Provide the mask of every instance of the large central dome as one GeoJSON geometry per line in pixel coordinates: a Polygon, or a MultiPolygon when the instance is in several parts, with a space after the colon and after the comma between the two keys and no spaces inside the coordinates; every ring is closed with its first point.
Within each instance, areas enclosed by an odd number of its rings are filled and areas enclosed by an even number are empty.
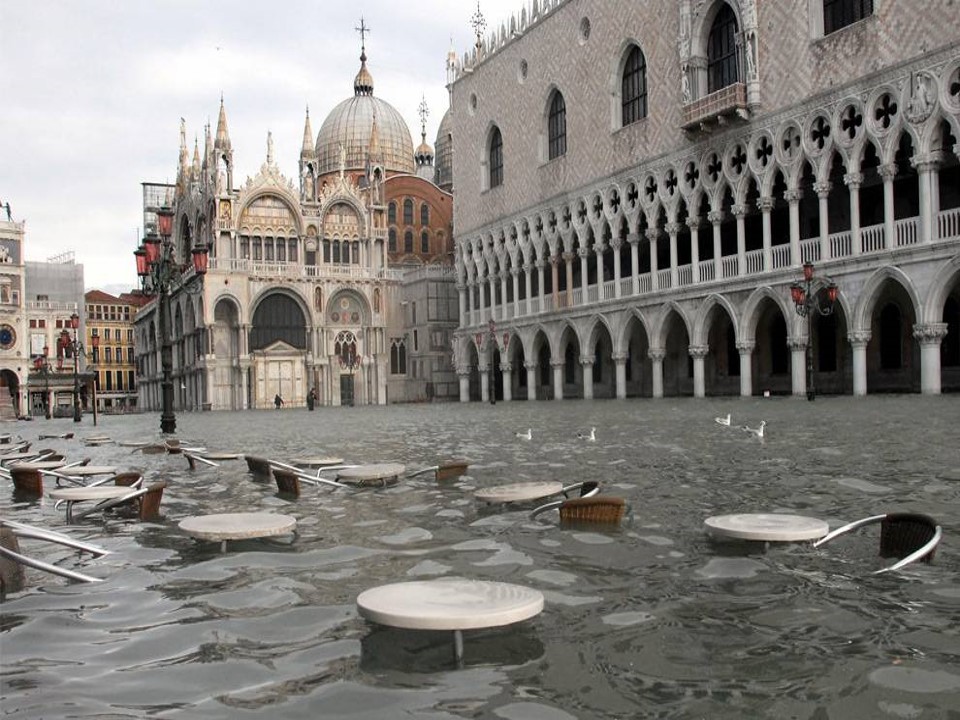
{"type": "Polygon", "coordinates": [[[414,173],[415,169],[412,137],[407,125],[397,110],[388,103],[373,96],[373,79],[366,67],[366,56],[364,51],[361,55],[361,67],[354,83],[355,96],[337,104],[324,121],[317,136],[316,149],[318,161],[317,174],[322,175],[339,170],[341,161],[341,145],[345,154],[345,169],[350,170],[365,170],[375,121],[377,130],[377,151],[382,157],[384,168],[389,173],[395,172],[414,173]]]}

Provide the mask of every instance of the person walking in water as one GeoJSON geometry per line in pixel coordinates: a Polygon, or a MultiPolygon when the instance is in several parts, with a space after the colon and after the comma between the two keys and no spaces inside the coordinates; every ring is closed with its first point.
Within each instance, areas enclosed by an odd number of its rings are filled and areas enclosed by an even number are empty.
{"type": "Polygon", "coordinates": [[[315,389],[311,389],[308,394],[307,399],[307,406],[309,411],[313,411],[315,406],[317,397],[316,394],[315,389]]]}
{"type": "Polygon", "coordinates": [[[284,402],[280,394],[276,394],[274,400],[275,407],[278,411],[280,409],[284,402]]]}

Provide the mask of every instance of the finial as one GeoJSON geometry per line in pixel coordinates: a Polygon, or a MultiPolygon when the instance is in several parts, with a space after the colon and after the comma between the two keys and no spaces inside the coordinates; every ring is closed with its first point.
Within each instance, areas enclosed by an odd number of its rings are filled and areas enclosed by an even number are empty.
{"type": "Polygon", "coordinates": [[[365,25],[364,18],[361,16],[360,26],[354,29],[361,34],[361,59],[365,61],[365,37],[366,33],[370,32],[370,28],[365,25]]]}
{"type": "Polygon", "coordinates": [[[424,140],[426,136],[426,131],[425,127],[427,118],[429,114],[429,110],[425,98],[425,93],[422,97],[422,101],[418,107],[418,111],[420,116],[421,121],[422,133],[424,140]]]}
{"type": "Polygon", "coordinates": [[[471,18],[471,24],[474,29],[476,36],[476,49],[479,51],[482,45],[482,34],[486,27],[486,21],[481,11],[479,0],[478,0],[476,13],[471,18]]]}

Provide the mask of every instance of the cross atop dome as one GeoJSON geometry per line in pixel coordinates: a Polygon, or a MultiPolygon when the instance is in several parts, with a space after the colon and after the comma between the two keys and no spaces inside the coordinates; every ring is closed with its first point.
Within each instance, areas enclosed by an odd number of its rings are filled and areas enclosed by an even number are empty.
{"type": "Polygon", "coordinates": [[[365,23],[364,18],[361,17],[360,25],[354,29],[361,34],[361,67],[355,79],[354,84],[355,95],[373,95],[373,80],[372,76],[366,68],[365,37],[371,30],[365,23]]]}

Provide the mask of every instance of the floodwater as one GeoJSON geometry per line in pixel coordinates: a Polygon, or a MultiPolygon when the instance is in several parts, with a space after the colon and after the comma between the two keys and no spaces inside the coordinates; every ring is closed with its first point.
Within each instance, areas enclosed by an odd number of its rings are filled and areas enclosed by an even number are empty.
{"type": "Polygon", "coordinates": [[[0,511],[4,517],[60,530],[114,551],[101,559],[80,559],[61,548],[23,539],[27,553],[105,579],[101,584],[76,584],[28,568],[28,588],[0,604],[0,709],[6,718],[378,718],[558,720],[573,718],[725,718],[868,719],[957,718],[960,701],[960,396],[864,398],[749,398],[448,404],[178,415],[178,437],[216,451],[246,452],[278,459],[331,453],[355,462],[404,462],[410,470],[458,456],[472,461],[468,476],[439,485],[428,475],[386,489],[348,491],[306,487],[300,499],[280,498],[274,484],[251,476],[242,460],[190,472],[182,456],[133,454],[127,446],[84,447],[79,439],[102,432],[117,442],[158,438],[158,415],[100,417],[99,427],[58,420],[11,424],[5,429],[35,441],[39,433],[78,431],[78,439],[40,441],[76,459],[143,469],[148,480],[168,479],[160,522],[143,524],[115,515],[68,527],[51,502],[14,501],[9,482],[0,480],[0,511]],[[464,633],[465,663],[455,666],[451,635],[376,627],[357,615],[354,599],[364,590],[385,583],[447,576],[500,580],[540,589],[547,600],[542,615],[515,626],[464,633]],[[835,525],[894,509],[920,511],[936,516],[945,532],[934,562],[875,577],[878,526],[871,526],[816,550],[808,544],[719,544],[704,534],[704,518],[734,512],[780,512],[815,516],[835,525]],[[472,491],[493,484],[550,479],[569,483],[591,478],[630,503],[633,516],[617,529],[561,529],[553,513],[528,520],[529,507],[501,510],[477,506],[472,491]],[[299,520],[296,539],[231,542],[227,550],[184,536],[177,523],[189,515],[256,510],[288,513],[299,520]],[[767,422],[764,440],[737,428],[767,422]],[[597,442],[576,439],[595,425],[597,442]],[[713,421],[730,412],[731,428],[713,421]],[[531,427],[531,441],[515,437],[531,427]]]}

